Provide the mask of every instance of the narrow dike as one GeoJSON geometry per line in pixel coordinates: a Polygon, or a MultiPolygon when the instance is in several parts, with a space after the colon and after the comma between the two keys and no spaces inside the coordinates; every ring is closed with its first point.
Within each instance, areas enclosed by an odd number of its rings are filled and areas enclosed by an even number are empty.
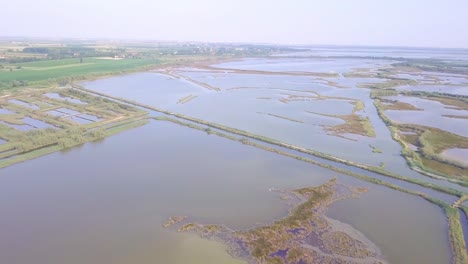
{"type": "Polygon", "coordinates": [[[468,217],[467,212],[468,214],[468,208],[467,208],[464,210],[460,208],[459,211],[460,217],[460,221],[462,229],[464,235],[465,243],[465,249],[467,255],[468,253],[468,247],[466,247],[468,244],[468,217]]]}
{"type": "MultiPolygon", "coordinates": [[[[436,184],[412,178],[405,177],[382,169],[380,168],[357,163],[332,156],[324,153],[295,146],[275,140],[241,130],[224,126],[219,124],[209,122],[180,114],[175,113],[155,107],[143,104],[122,98],[116,97],[84,88],[77,85],[72,85],[75,89],[109,98],[132,105],[154,111],[184,120],[218,129],[227,132],[253,140],[261,141],[261,142],[308,154],[316,157],[340,163],[359,169],[374,173],[373,175],[380,175],[414,184],[458,197],[468,194],[460,190],[444,186],[440,186],[436,184]]],[[[449,203],[453,203],[454,201],[449,201],[449,203]]]]}

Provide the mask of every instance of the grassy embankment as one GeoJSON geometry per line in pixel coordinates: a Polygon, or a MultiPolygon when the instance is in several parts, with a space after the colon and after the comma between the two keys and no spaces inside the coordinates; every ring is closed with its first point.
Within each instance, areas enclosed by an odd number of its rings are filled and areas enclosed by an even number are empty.
{"type": "Polygon", "coordinates": [[[453,254],[453,263],[457,264],[461,264],[468,263],[468,256],[466,248],[466,244],[461,223],[460,222],[460,217],[459,210],[456,208],[445,206],[444,209],[448,219],[449,231],[449,237],[453,254]]]}
{"type": "Polygon", "coordinates": [[[371,122],[368,117],[363,117],[357,114],[358,111],[362,111],[365,107],[364,103],[360,101],[353,102],[355,106],[351,114],[346,115],[342,115],[326,114],[307,111],[306,112],[313,114],[340,119],[346,123],[334,126],[329,126],[325,127],[325,131],[330,135],[338,136],[342,136],[345,134],[353,134],[365,136],[370,137],[374,137],[376,136],[374,128],[371,122]]]}
{"type": "Polygon", "coordinates": [[[374,103],[379,115],[384,122],[391,130],[393,138],[403,146],[402,154],[405,158],[409,166],[414,169],[420,169],[426,172],[425,174],[433,177],[442,176],[462,185],[468,186],[468,171],[465,164],[448,159],[441,154],[445,150],[455,148],[468,148],[468,139],[464,137],[445,131],[435,128],[411,124],[402,124],[396,123],[389,119],[384,113],[385,109],[388,109],[388,105],[383,105],[377,92],[372,95],[375,98],[374,103]],[[417,147],[417,150],[413,150],[410,145],[417,147]]]}

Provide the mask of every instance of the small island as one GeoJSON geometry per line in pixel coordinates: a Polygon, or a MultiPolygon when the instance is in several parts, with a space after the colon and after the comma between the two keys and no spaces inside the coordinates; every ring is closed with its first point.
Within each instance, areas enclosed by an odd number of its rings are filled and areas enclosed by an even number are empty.
{"type": "Polygon", "coordinates": [[[336,201],[357,197],[368,189],[346,186],[333,179],[322,185],[317,187],[304,188],[291,191],[278,191],[292,206],[289,215],[282,219],[266,225],[257,227],[247,230],[234,231],[225,226],[185,222],[186,218],[172,217],[167,221],[172,224],[163,226],[174,227],[180,232],[191,232],[196,233],[205,238],[219,240],[229,245],[230,254],[237,258],[243,259],[250,263],[292,263],[296,264],[315,263],[386,263],[378,248],[360,233],[349,226],[325,216],[326,209],[336,201]]]}

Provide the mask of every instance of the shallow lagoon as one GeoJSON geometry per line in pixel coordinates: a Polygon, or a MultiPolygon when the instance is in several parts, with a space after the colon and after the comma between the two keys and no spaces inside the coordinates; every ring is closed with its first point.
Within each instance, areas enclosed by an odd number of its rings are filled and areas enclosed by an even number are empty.
{"type": "Polygon", "coordinates": [[[399,123],[415,124],[433,127],[466,137],[468,137],[468,121],[467,119],[447,117],[443,115],[452,115],[461,116],[468,115],[468,111],[462,110],[449,109],[450,106],[445,105],[437,101],[423,99],[415,97],[401,96],[392,96],[385,98],[392,100],[408,103],[416,107],[424,110],[425,111],[389,110],[385,111],[385,114],[391,119],[399,123]]]}
{"type": "MultiPolygon", "coordinates": [[[[428,178],[410,169],[401,155],[401,146],[391,138],[390,132],[378,115],[368,89],[356,88],[338,88],[318,82],[315,77],[303,76],[253,74],[240,74],[194,70],[185,68],[176,70],[179,74],[220,89],[219,93],[193,84],[188,81],[157,73],[155,78],[154,73],[133,74],[83,83],[86,88],[161,108],[186,115],[240,129],[295,145],[316,150],[356,162],[375,166],[379,166],[385,160],[385,168],[398,174],[420,179],[461,190],[468,189],[448,182],[428,178]],[[343,123],[341,119],[320,116],[306,111],[324,114],[350,114],[353,108],[348,99],[361,100],[365,105],[365,109],[359,113],[370,118],[376,133],[376,138],[360,137],[358,142],[353,135],[347,138],[328,135],[323,126],[331,126],[343,123]],[[177,100],[183,95],[169,87],[172,82],[177,82],[176,87],[184,87],[185,94],[194,94],[199,96],[186,104],[177,104],[177,100]],[[290,95],[311,96],[307,100],[284,103],[279,100],[290,95]],[[323,96],[344,97],[345,100],[328,99],[314,100],[318,93],[323,96]],[[370,145],[380,149],[383,153],[373,153],[370,145]],[[302,123],[292,121],[279,117],[284,117],[296,120],[302,123]],[[276,117],[267,114],[281,116],[276,117]]],[[[250,63],[251,59],[235,63],[250,63]]],[[[356,78],[341,78],[345,80],[354,80],[356,78]]]]}
{"type": "Polygon", "coordinates": [[[69,119],[77,123],[82,124],[87,124],[101,120],[100,119],[100,118],[96,116],[88,114],[85,114],[71,109],[65,108],[57,108],[59,109],[52,110],[47,112],[47,114],[57,117],[69,119]]]}
{"type": "Polygon", "coordinates": [[[205,93],[209,90],[181,79],[175,78],[171,76],[157,73],[147,72],[109,78],[91,82],[81,83],[88,88],[96,90],[108,94],[112,94],[132,100],[137,100],[142,103],[162,107],[168,107],[169,105],[176,104],[179,99],[192,94],[196,95],[205,93]]]}
{"type": "Polygon", "coordinates": [[[246,59],[238,61],[225,63],[214,65],[214,67],[228,69],[255,70],[281,72],[310,72],[333,73],[337,73],[341,74],[352,71],[353,69],[360,68],[372,68],[378,66],[387,66],[391,64],[391,61],[379,60],[353,59],[344,59],[318,58],[313,60],[307,59],[246,59]]]}
{"type": "MultiPolygon", "coordinates": [[[[418,197],[405,195],[393,190],[369,184],[305,163],[201,132],[160,121],[116,135],[99,143],[89,143],[69,151],[56,153],[0,170],[0,209],[3,213],[0,219],[0,258],[7,263],[91,263],[169,263],[239,263],[228,256],[223,245],[213,241],[205,241],[193,235],[180,233],[160,227],[168,217],[175,215],[187,215],[197,222],[224,224],[237,229],[250,227],[282,217],[287,213],[287,208],[277,193],[269,192],[269,188],[289,189],[318,185],[336,176],[343,183],[370,188],[370,192],[357,200],[373,209],[367,212],[383,218],[388,211],[400,216],[401,220],[388,224],[378,219],[373,224],[380,223],[382,230],[378,232],[366,227],[358,228],[379,245],[389,261],[397,263],[446,263],[449,259],[445,219],[440,209],[418,197]],[[420,251],[420,245],[424,245],[432,250],[420,251]],[[403,247],[409,249],[402,253],[397,251],[403,247]],[[408,222],[402,222],[407,218],[414,219],[408,222]]],[[[360,215],[365,207],[350,205],[346,209],[360,215]]]]}
{"type": "Polygon", "coordinates": [[[40,109],[39,108],[37,105],[26,102],[20,100],[12,99],[13,100],[9,100],[9,102],[14,104],[22,106],[28,108],[36,110],[40,109]]]}

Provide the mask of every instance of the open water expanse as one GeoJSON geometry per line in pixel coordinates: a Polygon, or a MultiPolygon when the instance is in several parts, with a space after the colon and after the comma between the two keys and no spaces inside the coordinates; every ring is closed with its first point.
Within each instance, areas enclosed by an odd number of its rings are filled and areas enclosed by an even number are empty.
{"type": "MultiPolygon", "coordinates": [[[[13,264],[113,264],[244,263],[228,255],[227,246],[218,241],[207,240],[195,235],[161,227],[170,216],[186,216],[193,222],[224,225],[235,230],[249,229],[285,217],[290,209],[274,189],[289,190],[320,185],[333,178],[344,184],[369,189],[358,198],[337,202],[328,209],[327,216],[347,224],[352,232],[360,232],[378,247],[386,260],[391,263],[449,263],[451,258],[448,236],[447,220],[441,208],[421,198],[378,185],[372,184],[307,163],[165,121],[152,121],[147,125],[120,133],[104,140],[0,169],[0,263],[13,264]]],[[[454,59],[458,54],[414,50],[356,49],[320,49],[270,58],[237,60],[203,68],[182,68],[131,74],[82,83],[85,88],[193,117],[239,129],[362,164],[385,167],[388,171],[467,192],[465,187],[443,180],[429,178],[410,169],[401,155],[401,146],[392,139],[389,129],[379,117],[366,85],[382,83],[383,79],[371,77],[346,78],[345,74],[360,69],[374,70],[391,67],[392,56],[454,59]],[[347,133],[334,135],[327,128],[346,123],[343,117],[352,114],[369,119],[375,132],[375,137],[347,133]],[[349,58],[349,56],[373,56],[379,59],[349,58]],[[363,102],[363,109],[355,110],[357,101],[363,102]]],[[[448,109],[439,102],[399,96],[391,99],[412,104],[423,111],[385,111],[393,120],[424,125],[432,123],[437,127],[467,137],[468,119],[448,118],[443,115],[466,115],[466,111],[448,109]]],[[[443,85],[454,88],[453,93],[466,94],[464,76],[444,76],[443,85]]],[[[454,202],[454,197],[419,188],[407,183],[395,183],[413,190],[426,192],[448,202],[454,202]]],[[[466,158],[466,150],[455,149],[445,152],[446,157],[466,158]]],[[[423,76],[403,75],[397,77],[430,82],[429,72],[423,76]]],[[[426,84],[410,88],[402,86],[397,89],[424,90],[426,84]]],[[[33,120],[27,119],[29,125],[42,126],[33,120]]],[[[55,99],[60,97],[56,94],[48,94],[55,99]]],[[[87,116],[91,121],[99,117],[87,116]]]]}

